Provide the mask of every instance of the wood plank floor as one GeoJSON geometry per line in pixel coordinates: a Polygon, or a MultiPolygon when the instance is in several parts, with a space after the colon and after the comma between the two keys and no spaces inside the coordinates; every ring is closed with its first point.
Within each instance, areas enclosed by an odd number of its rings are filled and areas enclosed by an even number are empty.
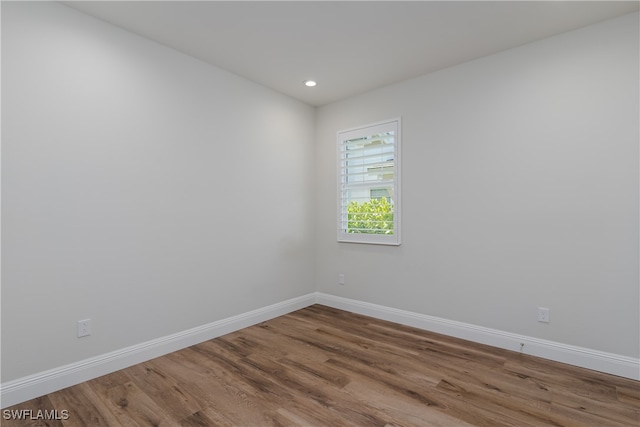
{"type": "Polygon", "coordinates": [[[12,410],[30,410],[33,418],[41,409],[62,419],[68,410],[67,420],[0,420],[5,426],[370,426],[640,426],[640,382],[609,375],[456,339],[319,305],[315,305],[225,336],[8,408],[12,410]]]}

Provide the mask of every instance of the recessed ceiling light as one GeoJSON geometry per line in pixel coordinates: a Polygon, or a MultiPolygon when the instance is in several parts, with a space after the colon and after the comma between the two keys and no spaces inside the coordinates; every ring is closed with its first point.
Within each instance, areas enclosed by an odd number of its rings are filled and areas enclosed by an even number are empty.
{"type": "Polygon", "coordinates": [[[313,87],[317,85],[317,83],[315,81],[311,80],[307,80],[304,82],[305,86],[309,87],[313,87]]]}

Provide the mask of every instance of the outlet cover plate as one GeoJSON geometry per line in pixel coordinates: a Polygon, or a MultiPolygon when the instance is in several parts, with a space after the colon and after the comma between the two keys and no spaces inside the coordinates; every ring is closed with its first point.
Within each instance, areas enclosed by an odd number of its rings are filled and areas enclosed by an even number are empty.
{"type": "Polygon", "coordinates": [[[85,337],[91,335],[91,319],[86,319],[82,320],[77,321],[77,336],[78,338],[85,337]]]}
{"type": "Polygon", "coordinates": [[[539,322],[548,323],[550,322],[550,309],[548,308],[542,307],[538,307],[538,320],[539,322]]]}

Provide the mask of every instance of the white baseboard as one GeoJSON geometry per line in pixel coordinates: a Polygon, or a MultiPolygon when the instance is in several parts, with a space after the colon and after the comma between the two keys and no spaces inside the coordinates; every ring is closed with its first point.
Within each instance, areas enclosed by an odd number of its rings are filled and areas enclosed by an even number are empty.
{"type": "Polygon", "coordinates": [[[156,339],[122,349],[36,374],[6,382],[0,385],[0,408],[5,408],[112,372],[206,341],[288,313],[308,306],[315,303],[315,293],[291,299],[242,314],[217,321],[167,336],[156,339]]]}
{"type": "Polygon", "coordinates": [[[496,347],[519,352],[522,343],[524,342],[523,353],[555,361],[611,374],[636,380],[640,380],[640,359],[555,342],[449,320],[340,297],[322,293],[316,293],[316,302],[331,307],[426,330],[496,347]]]}
{"type": "Polygon", "coordinates": [[[316,303],[372,317],[514,351],[520,351],[520,344],[524,343],[523,353],[640,381],[640,360],[624,356],[553,342],[407,311],[316,292],[245,313],[122,349],[36,374],[0,384],[0,408],[4,408],[152,359],[247,327],[306,307],[316,303]]]}

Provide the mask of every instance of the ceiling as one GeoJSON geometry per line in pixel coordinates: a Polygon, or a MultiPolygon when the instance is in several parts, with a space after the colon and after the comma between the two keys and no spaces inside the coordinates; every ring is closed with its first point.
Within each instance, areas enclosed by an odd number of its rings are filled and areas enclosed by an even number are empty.
{"type": "Polygon", "coordinates": [[[557,34],[638,10],[639,2],[635,1],[548,1],[499,1],[495,2],[473,1],[320,1],[256,2],[234,1],[87,1],[63,3],[76,9],[190,55],[314,106],[318,106],[557,34]],[[305,79],[317,79],[318,85],[312,89],[302,85],[305,79]]]}

